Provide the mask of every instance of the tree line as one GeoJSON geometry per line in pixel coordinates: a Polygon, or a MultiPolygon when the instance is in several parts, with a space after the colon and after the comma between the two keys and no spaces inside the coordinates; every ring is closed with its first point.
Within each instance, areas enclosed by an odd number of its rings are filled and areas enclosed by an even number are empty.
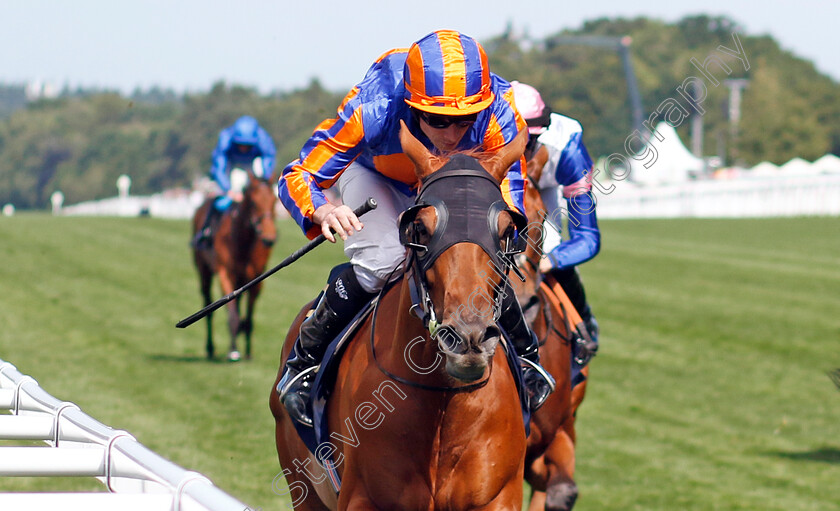
{"type": "MultiPolygon", "coordinates": [[[[719,79],[746,79],[737,126],[729,120],[729,88],[705,81],[705,95],[701,105],[682,104],[689,112],[703,111],[703,155],[720,155],[726,164],[751,165],[766,160],[779,164],[797,156],[811,161],[829,152],[840,154],[840,84],[817,71],[812,63],[786,52],[770,37],[745,34],[734,20],[723,17],[692,16],[671,24],[646,18],[590,20],[577,30],[564,31],[542,39],[531,39],[508,31],[484,42],[493,71],[510,80],[514,79],[535,85],[553,110],[575,118],[583,124],[585,141],[593,157],[624,151],[627,138],[635,129],[623,63],[617,51],[595,45],[569,44],[569,36],[610,38],[631,37],[629,49],[645,120],[654,121],[668,98],[678,98],[679,89],[690,77],[704,78],[697,64],[716,54],[725,67],[714,61],[707,69],[719,79]],[[742,46],[743,60],[716,51],[721,47],[733,49],[742,46]]],[[[180,95],[156,89],[127,96],[108,91],[63,91],[58,98],[26,102],[21,90],[0,84],[0,204],[12,203],[19,208],[45,208],[53,191],[62,190],[67,204],[114,195],[116,178],[123,173],[132,176],[132,193],[147,194],[173,187],[189,187],[197,177],[206,175],[218,131],[244,113],[254,115],[273,137],[278,149],[278,167],[293,159],[312,130],[323,118],[332,117],[346,91],[327,91],[315,80],[302,89],[263,95],[250,88],[219,82],[205,92],[180,95]]],[[[677,127],[682,140],[689,144],[689,121],[677,127]]],[[[679,112],[674,109],[669,120],[679,119],[679,112]]]]}

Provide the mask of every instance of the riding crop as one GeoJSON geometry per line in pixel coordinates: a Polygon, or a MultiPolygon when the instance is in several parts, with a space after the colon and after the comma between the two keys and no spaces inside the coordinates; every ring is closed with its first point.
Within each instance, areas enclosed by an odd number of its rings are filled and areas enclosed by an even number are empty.
{"type": "MultiPolygon", "coordinates": [[[[208,305],[202,309],[177,323],[176,328],[184,328],[192,324],[229,302],[235,299],[244,292],[281,269],[293,263],[304,255],[318,246],[327,239],[323,233],[309,242],[271,269],[265,272],[238,289],[208,305]]],[[[355,210],[354,213],[357,217],[361,216],[377,207],[376,201],[372,198],[368,198],[366,202],[355,210]]]]}

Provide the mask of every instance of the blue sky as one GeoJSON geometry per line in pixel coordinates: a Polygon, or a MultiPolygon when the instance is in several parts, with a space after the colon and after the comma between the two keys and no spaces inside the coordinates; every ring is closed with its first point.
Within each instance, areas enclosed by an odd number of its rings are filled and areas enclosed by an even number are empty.
{"type": "Polygon", "coordinates": [[[58,85],[110,87],[126,92],[159,84],[180,91],[205,91],[217,80],[257,87],[260,91],[288,90],[305,85],[315,76],[330,90],[344,91],[357,82],[377,55],[390,48],[405,46],[438,27],[457,29],[480,40],[502,33],[508,24],[537,38],[579,26],[585,21],[599,17],[633,17],[643,15],[673,22],[688,14],[726,15],[738,21],[748,35],[770,34],[787,50],[815,62],[817,69],[840,82],[840,38],[837,23],[840,18],[840,2],[807,0],[784,2],[705,0],[701,2],[665,2],[658,0],[565,2],[561,1],[485,0],[481,2],[373,0],[351,3],[332,0],[316,1],[236,0],[231,2],[188,0],[6,0],[0,22],[0,83],[20,83],[38,79],[58,85]]]}

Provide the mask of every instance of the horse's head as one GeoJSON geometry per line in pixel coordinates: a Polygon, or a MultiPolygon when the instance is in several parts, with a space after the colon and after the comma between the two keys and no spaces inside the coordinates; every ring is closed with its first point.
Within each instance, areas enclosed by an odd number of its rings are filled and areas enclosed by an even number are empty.
{"type": "Polygon", "coordinates": [[[275,206],[277,198],[272,188],[267,181],[255,176],[254,172],[248,172],[248,182],[243,194],[243,210],[247,216],[247,222],[254,231],[256,235],[265,246],[270,247],[276,242],[277,236],[275,224],[275,206]]]}
{"type": "Polygon", "coordinates": [[[546,146],[541,146],[537,152],[531,156],[527,163],[527,172],[528,182],[525,190],[524,201],[528,224],[523,233],[527,244],[523,252],[516,256],[516,261],[525,279],[521,281],[517,279],[512,279],[512,286],[517,296],[527,322],[532,323],[538,312],[539,298],[537,294],[541,282],[539,266],[542,255],[542,244],[545,232],[543,225],[546,213],[546,208],[542,200],[538,186],[544,168],[549,156],[546,146]]]}
{"type": "Polygon", "coordinates": [[[446,369],[449,375],[459,380],[467,382],[479,379],[492,358],[500,336],[496,323],[505,286],[508,257],[504,254],[511,250],[515,232],[525,226],[524,217],[506,205],[500,189],[500,184],[508,168],[521,157],[527,138],[524,131],[511,143],[494,155],[480,155],[456,154],[435,156],[420,143],[403,124],[400,136],[404,152],[412,160],[421,187],[414,206],[405,212],[400,219],[400,235],[404,244],[412,250],[412,263],[421,303],[430,333],[435,337],[441,350],[446,356],[446,369]]]}

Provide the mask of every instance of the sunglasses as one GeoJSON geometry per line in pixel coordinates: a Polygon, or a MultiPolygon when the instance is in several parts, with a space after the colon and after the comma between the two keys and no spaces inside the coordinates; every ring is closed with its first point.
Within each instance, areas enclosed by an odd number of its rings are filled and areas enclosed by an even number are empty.
{"type": "Polygon", "coordinates": [[[454,124],[459,128],[469,128],[477,119],[477,113],[463,116],[449,116],[433,114],[425,112],[418,112],[418,117],[433,129],[445,129],[454,124]]]}

